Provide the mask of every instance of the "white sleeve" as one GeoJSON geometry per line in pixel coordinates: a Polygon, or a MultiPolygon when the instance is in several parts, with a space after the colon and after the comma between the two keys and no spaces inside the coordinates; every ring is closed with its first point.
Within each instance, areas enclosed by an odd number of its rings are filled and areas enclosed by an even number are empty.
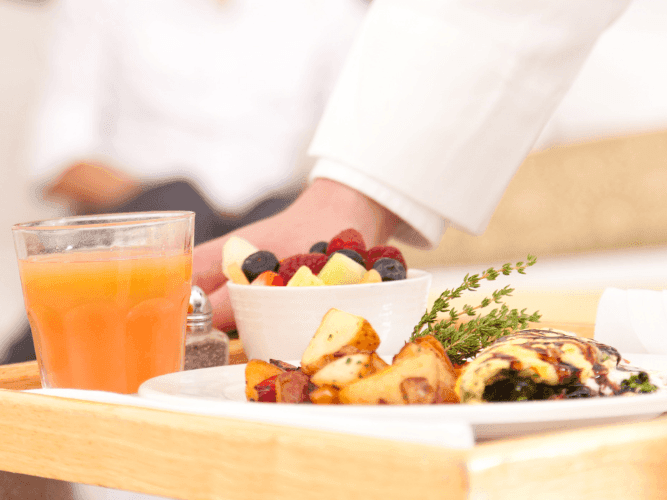
{"type": "Polygon", "coordinates": [[[106,56],[109,42],[106,30],[111,22],[111,11],[105,8],[104,2],[81,0],[57,0],[52,8],[51,29],[48,40],[46,67],[34,118],[34,129],[30,144],[31,156],[29,163],[29,173],[33,179],[47,180],[57,174],[62,167],[74,161],[90,157],[97,153],[105,127],[109,128],[109,124],[103,121],[103,111],[110,102],[107,87],[109,83],[109,62],[106,56]]]}
{"type": "MultiPolygon", "coordinates": [[[[598,37],[622,12],[631,0],[579,0],[576,5],[560,0],[374,0],[311,144],[310,154],[328,161],[327,172],[331,172],[339,165],[348,171],[353,170],[441,219],[441,229],[448,223],[474,234],[483,232],[511,178],[531,148],[553,110],[568,89],[598,37]]],[[[439,242],[439,236],[424,233],[403,214],[398,214],[433,246],[439,242]]],[[[310,177],[333,176],[316,169],[310,177]]]]}
{"type": "Polygon", "coordinates": [[[394,237],[414,247],[425,248],[437,245],[445,229],[445,224],[441,216],[432,210],[400,192],[392,189],[385,184],[370,177],[360,170],[322,157],[316,163],[310,173],[310,178],[326,178],[340,183],[350,187],[370,198],[400,217],[402,221],[396,229],[394,237]]]}

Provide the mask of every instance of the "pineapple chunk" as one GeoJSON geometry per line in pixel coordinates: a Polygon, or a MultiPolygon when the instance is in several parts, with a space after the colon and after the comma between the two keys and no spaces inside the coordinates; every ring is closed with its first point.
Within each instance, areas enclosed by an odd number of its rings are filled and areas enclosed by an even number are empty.
{"type": "Polygon", "coordinates": [[[366,273],[366,269],[349,257],[341,253],[334,253],[329,259],[321,270],[318,276],[326,285],[335,285],[356,284],[360,283],[366,273]]]}
{"type": "Polygon", "coordinates": [[[289,281],[286,286],[292,287],[311,286],[324,286],[325,284],[318,276],[314,275],[309,267],[304,265],[299,268],[289,281]]]}
{"type": "Polygon", "coordinates": [[[380,273],[375,269],[370,269],[365,273],[360,282],[361,283],[381,283],[382,279],[380,273]]]}
{"type": "Polygon", "coordinates": [[[355,347],[362,351],[374,351],[380,345],[380,339],[377,333],[365,318],[332,308],[324,316],[319,326],[302,356],[301,363],[301,370],[308,375],[313,375],[327,364],[335,359],[335,354],[346,346],[355,347]]]}
{"type": "Polygon", "coordinates": [[[238,284],[248,285],[249,281],[239,265],[235,263],[231,263],[227,269],[228,277],[233,283],[238,284]]]}

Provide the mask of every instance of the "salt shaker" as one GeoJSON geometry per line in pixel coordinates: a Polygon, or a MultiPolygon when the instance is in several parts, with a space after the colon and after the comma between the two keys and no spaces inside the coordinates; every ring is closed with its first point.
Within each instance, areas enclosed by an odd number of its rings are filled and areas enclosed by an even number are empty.
{"type": "Polygon", "coordinates": [[[184,369],[188,370],[229,364],[229,347],[230,339],[225,333],[213,327],[212,322],[212,307],[208,298],[200,287],[192,286],[187,318],[185,358],[184,369]]]}

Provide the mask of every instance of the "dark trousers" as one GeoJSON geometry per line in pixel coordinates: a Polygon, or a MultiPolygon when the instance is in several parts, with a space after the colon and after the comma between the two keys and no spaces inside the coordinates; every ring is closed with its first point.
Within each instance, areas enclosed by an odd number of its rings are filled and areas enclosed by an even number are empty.
{"type": "MultiPolygon", "coordinates": [[[[202,194],[193,185],[186,181],[175,181],[152,186],[147,188],[134,198],[105,212],[108,213],[137,212],[158,210],[171,211],[179,211],[183,210],[195,212],[195,244],[199,244],[221,236],[241,227],[273,215],[283,210],[294,200],[295,196],[286,196],[282,198],[272,198],[262,201],[246,214],[236,217],[224,215],[215,210],[202,194]]],[[[26,319],[22,335],[10,347],[3,363],[7,364],[28,361],[36,359],[31,331],[26,319]]]]}

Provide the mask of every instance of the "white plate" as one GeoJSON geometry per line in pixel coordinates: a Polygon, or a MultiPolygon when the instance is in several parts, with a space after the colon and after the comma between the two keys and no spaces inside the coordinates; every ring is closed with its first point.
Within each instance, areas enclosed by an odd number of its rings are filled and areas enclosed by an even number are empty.
{"type": "MultiPolygon", "coordinates": [[[[372,423],[379,425],[407,424],[411,427],[426,430],[431,426],[439,426],[447,422],[471,425],[477,441],[602,424],[644,420],[653,418],[667,411],[667,389],[652,394],[553,401],[517,402],[474,405],[465,404],[421,406],[301,405],[254,403],[245,401],[245,365],[231,365],[169,374],[149,380],[139,388],[139,396],[188,408],[193,405],[209,404],[210,412],[222,416],[259,420],[283,424],[292,421],[298,426],[302,421],[328,419],[348,420],[350,425],[372,423]]],[[[624,358],[632,365],[650,371],[667,371],[667,355],[625,354],[624,358]]]]}

